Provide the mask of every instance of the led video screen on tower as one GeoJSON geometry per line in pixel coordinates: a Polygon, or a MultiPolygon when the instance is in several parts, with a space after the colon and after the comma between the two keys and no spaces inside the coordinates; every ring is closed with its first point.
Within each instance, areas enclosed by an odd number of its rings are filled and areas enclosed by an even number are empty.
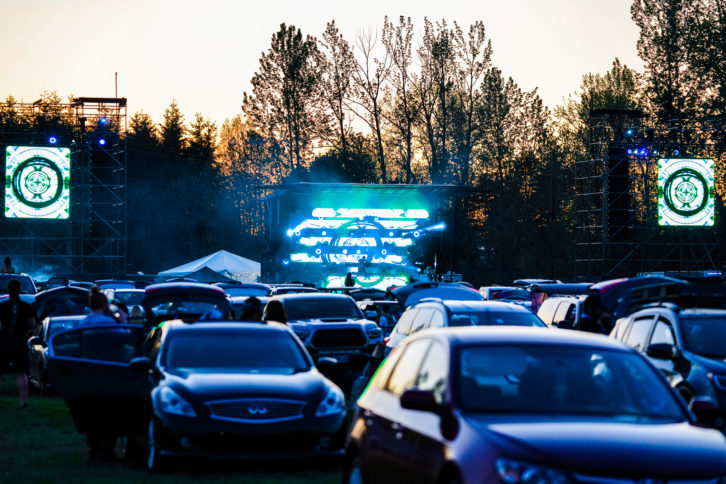
{"type": "Polygon", "coordinates": [[[5,209],[4,213],[6,218],[59,219],[68,219],[70,203],[70,148],[19,146],[8,146],[6,150],[5,191],[5,209]]]}
{"type": "Polygon", "coordinates": [[[714,162],[710,159],[680,159],[658,159],[658,224],[662,226],[684,226],[688,227],[713,226],[714,222],[715,205],[714,201],[715,191],[714,162]]]}

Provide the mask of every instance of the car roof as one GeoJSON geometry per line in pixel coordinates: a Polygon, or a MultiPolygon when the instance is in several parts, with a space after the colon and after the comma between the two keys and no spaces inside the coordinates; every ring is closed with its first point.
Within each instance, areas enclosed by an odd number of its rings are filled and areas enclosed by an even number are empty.
{"type": "Polygon", "coordinates": [[[211,320],[207,321],[203,320],[191,323],[187,323],[180,320],[173,320],[165,323],[166,331],[186,331],[217,330],[223,330],[258,331],[267,331],[290,332],[289,328],[285,325],[273,322],[249,321],[239,322],[241,321],[215,321],[211,320]]]}
{"type": "Polygon", "coordinates": [[[706,316],[710,317],[717,316],[726,317],[726,309],[710,308],[684,308],[679,311],[680,315],[685,316],[706,316]]]}
{"type": "Polygon", "coordinates": [[[422,307],[428,304],[441,304],[445,306],[453,312],[468,311],[484,312],[489,311],[502,311],[525,312],[532,312],[523,306],[508,302],[502,301],[495,301],[491,300],[479,301],[444,300],[439,302],[435,301],[423,301],[413,307],[422,307]]]}
{"type": "Polygon", "coordinates": [[[200,290],[225,295],[224,291],[219,287],[208,284],[193,282],[166,282],[162,283],[154,284],[145,287],[144,289],[147,294],[154,293],[163,293],[167,292],[172,293],[181,290],[200,290]]]}
{"type": "Polygon", "coordinates": [[[344,294],[329,293],[317,292],[307,292],[303,293],[298,293],[282,294],[276,295],[271,297],[270,300],[284,300],[307,299],[338,299],[353,300],[351,296],[344,294]]]}
{"type": "Polygon", "coordinates": [[[607,336],[572,330],[538,327],[500,326],[490,326],[480,327],[475,326],[471,327],[457,327],[428,329],[407,339],[419,338],[428,335],[447,340],[453,345],[485,344],[489,343],[498,344],[527,344],[582,347],[595,348],[606,350],[635,351],[623,343],[607,336]]]}

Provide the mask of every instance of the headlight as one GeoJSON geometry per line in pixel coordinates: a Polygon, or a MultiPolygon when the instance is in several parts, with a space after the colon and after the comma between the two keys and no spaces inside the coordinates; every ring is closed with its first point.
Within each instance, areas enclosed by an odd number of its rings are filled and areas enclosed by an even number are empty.
{"type": "Polygon", "coordinates": [[[324,417],[340,413],[345,410],[345,402],[343,393],[336,387],[330,386],[325,396],[321,402],[316,412],[316,417],[324,417]]]}
{"type": "Polygon", "coordinates": [[[569,484],[571,480],[563,473],[556,470],[529,463],[514,461],[507,459],[497,459],[496,464],[497,474],[502,482],[507,483],[538,484],[569,484]]]}
{"type": "Polygon", "coordinates": [[[382,337],[382,331],[381,329],[376,327],[377,328],[370,328],[366,329],[366,332],[369,339],[378,339],[382,337]]]}
{"type": "Polygon", "coordinates": [[[298,337],[299,339],[303,341],[309,336],[310,332],[309,330],[299,329],[294,330],[294,332],[298,337]]]}
{"type": "Polygon", "coordinates": [[[160,410],[166,413],[191,417],[196,417],[196,413],[190,404],[179,395],[179,394],[169,387],[162,387],[159,394],[160,410]]]}

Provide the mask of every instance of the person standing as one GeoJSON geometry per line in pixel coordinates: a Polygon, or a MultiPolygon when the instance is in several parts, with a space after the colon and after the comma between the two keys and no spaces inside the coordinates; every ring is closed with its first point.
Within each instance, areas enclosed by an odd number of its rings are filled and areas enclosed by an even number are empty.
{"type": "Polygon", "coordinates": [[[21,282],[15,278],[8,282],[8,299],[0,304],[0,369],[15,374],[21,408],[27,406],[28,392],[28,380],[27,376],[28,368],[27,339],[30,332],[35,328],[36,322],[31,305],[20,300],[21,282]]]}
{"type": "Polygon", "coordinates": [[[2,268],[0,268],[0,274],[11,274],[15,273],[15,269],[12,265],[10,257],[6,257],[4,261],[4,264],[2,268]]]}
{"type": "Polygon", "coordinates": [[[108,300],[105,294],[100,290],[99,286],[95,285],[91,287],[89,294],[89,307],[92,313],[88,315],[80,322],[80,326],[117,324],[117,322],[111,315],[111,313],[108,307],[108,300]]]}

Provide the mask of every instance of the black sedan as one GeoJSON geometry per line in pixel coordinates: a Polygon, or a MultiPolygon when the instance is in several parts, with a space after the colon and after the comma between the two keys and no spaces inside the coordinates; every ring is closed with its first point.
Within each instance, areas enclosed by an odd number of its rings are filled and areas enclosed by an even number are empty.
{"type": "MultiPolygon", "coordinates": [[[[391,353],[361,397],[347,446],[344,482],[491,483],[575,483],[722,482],[726,473],[726,438],[719,432],[698,427],[695,417],[648,360],[626,346],[602,337],[558,330],[498,327],[494,328],[458,328],[422,332],[391,353]]],[[[714,412],[714,401],[694,401],[694,411],[714,412]]]]}
{"type": "Polygon", "coordinates": [[[119,434],[132,441],[141,434],[145,436],[148,469],[157,470],[171,457],[266,458],[340,454],[345,406],[343,392],[317,371],[304,347],[286,326],[274,323],[213,321],[189,324],[178,320],[168,322],[154,329],[139,349],[143,356],[128,358],[135,348],[134,335],[138,327],[85,328],[59,334],[51,343],[49,371],[71,411],[78,430],[88,434],[93,453],[106,451],[119,434]],[[84,354],[92,336],[104,349],[93,356],[84,354]]]}

